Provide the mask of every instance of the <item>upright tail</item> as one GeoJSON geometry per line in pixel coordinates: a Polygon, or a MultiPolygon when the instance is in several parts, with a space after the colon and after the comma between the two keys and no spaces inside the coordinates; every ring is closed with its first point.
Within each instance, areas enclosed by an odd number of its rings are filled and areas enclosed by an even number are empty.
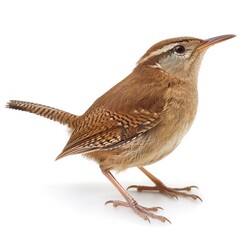
{"type": "Polygon", "coordinates": [[[67,125],[71,128],[74,127],[74,123],[77,118],[79,118],[79,116],[63,111],[58,109],[43,105],[29,102],[15,100],[11,100],[7,103],[6,107],[12,109],[20,110],[25,111],[39,115],[49,119],[52,120],[56,121],[62,124],[67,125]]]}

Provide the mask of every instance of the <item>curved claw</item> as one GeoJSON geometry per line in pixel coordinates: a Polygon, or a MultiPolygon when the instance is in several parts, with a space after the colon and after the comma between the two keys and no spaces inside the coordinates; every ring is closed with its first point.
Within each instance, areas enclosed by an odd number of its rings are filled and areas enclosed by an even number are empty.
{"type": "Polygon", "coordinates": [[[194,185],[189,187],[192,188],[199,189],[199,187],[194,185]]]}
{"type": "Polygon", "coordinates": [[[126,191],[127,190],[134,188],[137,189],[138,192],[142,192],[143,188],[143,186],[137,185],[132,185],[128,187],[127,187],[126,191]]]}
{"type": "Polygon", "coordinates": [[[124,206],[125,207],[129,207],[129,204],[126,202],[115,200],[108,200],[110,201],[106,201],[105,204],[105,205],[109,204],[113,204],[113,207],[124,206]]]}
{"type": "Polygon", "coordinates": [[[171,224],[172,224],[170,220],[164,217],[164,223],[166,221],[171,224]]]}
{"type": "Polygon", "coordinates": [[[170,195],[169,196],[178,200],[179,199],[177,195],[175,193],[169,192],[162,192],[160,191],[158,192],[162,193],[166,195],[170,195]]]}
{"type": "Polygon", "coordinates": [[[106,201],[105,204],[106,205],[111,203],[115,203],[114,202],[113,200],[108,200],[110,201],[106,201]]]}
{"type": "Polygon", "coordinates": [[[126,190],[128,190],[132,188],[138,188],[138,185],[131,185],[127,187],[126,190]]]}
{"type": "Polygon", "coordinates": [[[194,197],[194,200],[198,200],[197,199],[201,201],[202,202],[203,202],[202,197],[201,199],[198,195],[194,195],[195,199],[194,197]]]}

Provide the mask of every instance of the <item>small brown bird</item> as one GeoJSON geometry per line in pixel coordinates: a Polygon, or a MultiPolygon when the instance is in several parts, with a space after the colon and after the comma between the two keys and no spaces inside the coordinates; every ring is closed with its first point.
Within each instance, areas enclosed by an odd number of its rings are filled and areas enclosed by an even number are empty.
{"type": "Polygon", "coordinates": [[[228,39],[235,37],[235,35],[224,35],[205,40],[189,37],[181,37],[164,40],[154,45],[141,57],[133,71],[124,79],[95,101],[92,105],[81,117],[61,110],[38,104],[22,101],[10,100],[6,107],[30,112],[61,123],[67,125],[72,131],[70,138],[62,152],[58,155],[57,160],[72,154],[83,154],[98,162],[103,173],[120,192],[126,201],[110,200],[114,207],[121,206],[133,208],[134,212],[144,219],[154,218],[165,222],[169,219],[152,213],[160,209],[156,207],[149,208],[139,205],[137,201],[133,199],[114,177],[110,171],[114,170],[121,171],[131,167],[138,167],[156,186],[132,186],[128,188],[135,188],[139,191],[157,191],[171,197],[187,197],[201,200],[197,195],[186,193],[196,186],[177,188],[169,188],[143,167],[162,159],[174,150],[191,127],[197,111],[198,97],[197,82],[198,72],[203,55],[210,46],[228,39]]]}

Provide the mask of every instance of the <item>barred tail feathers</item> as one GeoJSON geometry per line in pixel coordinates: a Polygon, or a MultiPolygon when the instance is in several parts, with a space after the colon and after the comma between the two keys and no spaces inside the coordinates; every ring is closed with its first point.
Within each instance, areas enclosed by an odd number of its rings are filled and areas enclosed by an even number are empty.
{"type": "Polygon", "coordinates": [[[36,114],[54,121],[56,121],[62,124],[67,125],[70,127],[73,127],[74,122],[79,116],[63,111],[58,109],[43,105],[29,102],[23,101],[14,100],[10,100],[6,105],[7,108],[19,110],[28,112],[36,114]]]}

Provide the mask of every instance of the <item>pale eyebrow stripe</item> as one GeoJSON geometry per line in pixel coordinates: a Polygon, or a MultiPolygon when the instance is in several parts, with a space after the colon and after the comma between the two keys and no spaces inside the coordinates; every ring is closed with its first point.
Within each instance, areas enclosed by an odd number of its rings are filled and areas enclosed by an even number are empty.
{"type": "Polygon", "coordinates": [[[137,63],[141,63],[145,61],[154,56],[156,56],[162,54],[163,52],[167,52],[168,51],[180,43],[173,43],[168,45],[167,45],[155,51],[151,52],[145,57],[143,59],[139,59],[141,60],[137,63]]]}
{"type": "Polygon", "coordinates": [[[182,42],[183,43],[189,42],[189,41],[185,39],[185,40],[175,42],[167,45],[159,49],[149,53],[146,57],[143,58],[138,61],[138,65],[140,63],[146,62],[145,61],[154,56],[156,56],[161,54],[170,50],[174,47],[178,45],[182,42]]]}

